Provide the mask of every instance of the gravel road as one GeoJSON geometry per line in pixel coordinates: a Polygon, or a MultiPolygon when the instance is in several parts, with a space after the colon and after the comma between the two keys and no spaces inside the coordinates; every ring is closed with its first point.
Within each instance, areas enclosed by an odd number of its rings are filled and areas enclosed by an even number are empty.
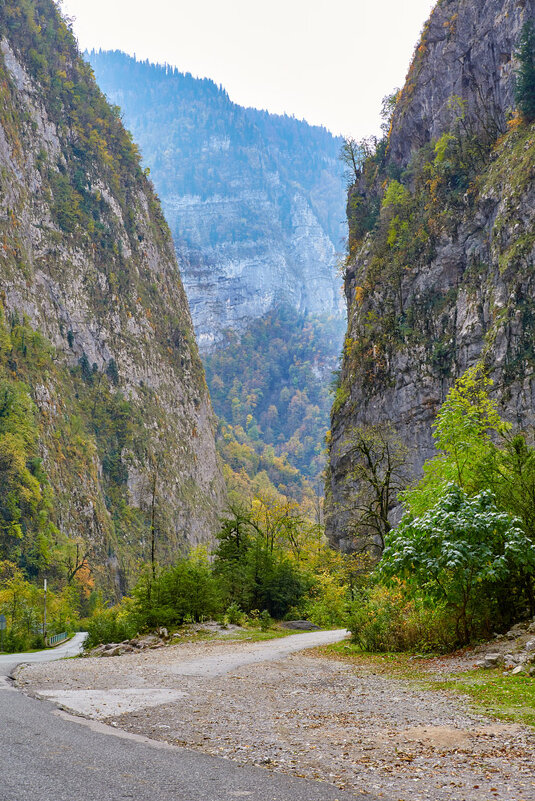
{"type": "MultiPolygon", "coordinates": [[[[535,737],[531,730],[470,713],[460,700],[439,692],[415,689],[408,681],[396,679],[299,649],[316,644],[317,632],[260,643],[243,642],[212,642],[183,644],[142,653],[104,659],[89,658],[22,669],[18,681],[28,692],[49,698],[76,712],[150,738],[228,758],[242,765],[259,765],[291,775],[322,780],[360,796],[364,789],[380,798],[396,801],[488,801],[493,797],[507,801],[535,801],[535,737]]],[[[323,632],[325,636],[341,637],[343,633],[323,632]]]]}

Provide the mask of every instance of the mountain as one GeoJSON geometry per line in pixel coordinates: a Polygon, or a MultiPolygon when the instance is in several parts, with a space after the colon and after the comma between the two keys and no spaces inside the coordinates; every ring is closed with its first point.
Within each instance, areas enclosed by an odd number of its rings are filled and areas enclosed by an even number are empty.
{"type": "Polygon", "coordinates": [[[201,351],[207,351],[224,338],[224,330],[243,331],[251,321],[258,319],[282,302],[305,314],[343,316],[340,282],[334,268],[344,237],[344,198],[339,153],[342,140],[325,130],[287,116],[279,116],[234,104],[224,90],[208,79],[197,79],[174,68],[141,62],[120,52],[92,52],[88,54],[98,82],[111,101],[121,107],[125,123],[141,147],[144,162],[148,165],[173,235],[201,351]]]}
{"type": "Polygon", "coordinates": [[[217,442],[219,451],[232,473],[226,483],[244,493],[243,476],[258,490],[267,474],[270,488],[300,500],[310,480],[317,484],[325,463],[324,439],[329,423],[329,385],[339,357],[345,326],[340,284],[335,265],[343,237],[344,195],[339,154],[341,139],[302,121],[236,105],[222,88],[207,79],[196,79],[171,67],[139,62],[121,52],[93,52],[88,54],[97,78],[110,100],[120,106],[124,121],[139,143],[172,231],[215,410],[221,421],[217,442]]]}
{"type": "Polygon", "coordinates": [[[223,485],[215,450],[213,414],[170,233],[150,181],[142,171],[136,145],[96,85],[89,65],[80,56],[71,32],[51,0],[3,0],[0,13],[0,557],[20,564],[29,576],[52,575],[74,542],[87,557],[101,585],[123,590],[140,560],[149,558],[154,535],[157,560],[167,561],[191,544],[209,541],[223,501],[223,485]]]}
{"type": "MultiPolygon", "coordinates": [[[[349,316],[341,376],[332,413],[329,475],[327,485],[328,534],[345,551],[361,545],[366,531],[359,524],[357,507],[363,488],[358,479],[356,442],[360,432],[381,431],[408,448],[407,473],[418,477],[424,461],[434,454],[432,422],[453,381],[481,359],[494,380],[494,395],[507,419],[522,427],[533,425],[535,348],[535,131],[533,120],[516,112],[515,86],[520,43],[535,15],[534,0],[488,0],[474,3],[469,0],[439,0],[419,41],[404,87],[396,99],[389,135],[358,167],[348,199],[349,247],[345,285],[349,316]]],[[[530,67],[535,76],[533,44],[530,67]]],[[[398,511],[391,505],[392,520],[398,511]]]]}

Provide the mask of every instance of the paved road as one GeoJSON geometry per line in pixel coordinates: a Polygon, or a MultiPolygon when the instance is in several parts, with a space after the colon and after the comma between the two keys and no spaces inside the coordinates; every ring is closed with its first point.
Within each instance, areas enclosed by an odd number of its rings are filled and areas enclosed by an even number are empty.
{"type": "Polygon", "coordinates": [[[69,641],[53,649],[29,653],[6,654],[0,655],[0,677],[4,677],[9,676],[18,664],[26,663],[30,664],[43,663],[77,655],[81,652],[84,640],[87,636],[87,632],[79,632],[69,641]]]}
{"type": "MultiPolygon", "coordinates": [[[[341,791],[327,784],[294,778],[259,768],[241,767],[230,761],[158,743],[123,733],[102,724],[80,720],[61,713],[49,702],[37,701],[18,692],[6,682],[0,688],[0,801],[118,801],[129,798],[139,801],[230,801],[238,798],[258,801],[354,801],[355,795],[341,791]]],[[[369,801],[377,801],[376,797],[362,792],[356,797],[369,801]]],[[[38,654],[29,654],[33,661],[40,661],[38,654]]],[[[2,659],[2,671],[6,671],[7,660],[2,659]]]]}

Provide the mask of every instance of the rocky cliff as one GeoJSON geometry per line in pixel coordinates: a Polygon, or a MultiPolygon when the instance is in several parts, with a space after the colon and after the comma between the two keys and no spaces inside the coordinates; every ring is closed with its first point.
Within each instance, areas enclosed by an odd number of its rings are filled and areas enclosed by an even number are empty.
{"type": "Polygon", "coordinates": [[[534,0],[440,0],[426,25],[402,92],[398,97],[388,137],[363,164],[349,195],[350,250],[346,279],[349,320],[340,385],[333,408],[327,497],[329,537],[343,549],[352,549],[366,534],[358,524],[357,499],[362,489],[355,477],[355,432],[377,425],[408,446],[408,472],[417,477],[424,461],[433,454],[432,421],[454,379],[482,358],[494,381],[494,390],[506,417],[521,426],[532,424],[535,405],[535,276],[535,128],[514,114],[516,51],[523,24],[535,17],[534,0]]]}
{"type": "Polygon", "coordinates": [[[37,411],[39,426],[39,453],[47,472],[53,520],[59,532],[91,544],[93,567],[112,566],[115,579],[126,576],[131,566],[150,555],[151,526],[155,529],[157,559],[166,560],[188,544],[209,540],[222,499],[222,484],[215,452],[211,406],[170,233],[149,180],[141,170],[136,147],[96,85],[90,67],[79,57],[73,36],[50,0],[4,0],[0,8],[0,285],[3,309],[0,354],[6,381],[24,380],[37,411]]]}
{"type": "Polygon", "coordinates": [[[120,52],[88,53],[100,86],[122,110],[126,124],[141,147],[145,163],[150,167],[181,261],[183,278],[201,350],[211,350],[226,328],[239,332],[284,301],[303,314],[343,316],[343,304],[335,268],[337,251],[343,250],[343,185],[338,155],[342,141],[325,130],[294,119],[233,104],[225,91],[208,79],[196,79],[173,68],[139,62],[120,52]]]}

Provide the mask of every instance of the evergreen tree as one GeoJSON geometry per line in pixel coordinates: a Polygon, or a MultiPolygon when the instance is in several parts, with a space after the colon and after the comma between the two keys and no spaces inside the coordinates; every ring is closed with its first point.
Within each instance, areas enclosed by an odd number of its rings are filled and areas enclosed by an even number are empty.
{"type": "Polygon", "coordinates": [[[519,49],[516,54],[519,62],[519,67],[516,73],[516,85],[515,98],[517,106],[523,117],[528,122],[532,122],[535,118],[535,26],[532,19],[524,24],[521,32],[519,44],[519,49]]]}

